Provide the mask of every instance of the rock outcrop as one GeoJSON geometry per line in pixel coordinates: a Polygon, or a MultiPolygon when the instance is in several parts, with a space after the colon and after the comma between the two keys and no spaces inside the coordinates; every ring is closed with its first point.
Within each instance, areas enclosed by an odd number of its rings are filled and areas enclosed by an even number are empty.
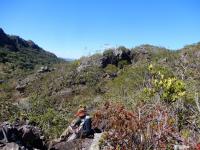
{"type": "Polygon", "coordinates": [[[100,55],[95,55],[88,57],[84,57],[80,59],[80,64],[78,68],[77,69],[78,73],[79,72],[89,67],[93,66],[104,67],[104,58],[100,55]]]}
{"type": "Polygon", "coordinates": [[[80,64],[77,70],[79,72],[84,69],[93,66],[97,66],[103,68],[104,68],[109,64],[111,64],[117,66],[123,61],[127,63],[125,64],[130,64],[131,62],[131,52],[130,50],[125,48],[126,47],[120,47],[116,49],[109,49],[105,51],[104,51],[103,55],[100,54],[91,56],[89,57],[84,57],[80,59],[80,64]]]}
{"type": "Polygon", "coordinates": [[[0,125],[0,149],[6,150],[9,149],[17,150],[24,149],[22,150],[33,149],[42,149],[44,150],[48,148],[45,145],[45,141],[41,131],[34,123],[28,123],[28,120],[25,120],[21,121],[18,119],[16,119],[15,123],[11,124],[12,123],[4,122],[4,123],[0,125]]]}
{"type": "Polygon", "coordinates": [[[103,54],[94,55],[89,57],[85,57],[81,59],[80,60],[80,64],[78,68],[77,69],[79,72],[84,69],[93,66],[97,66],[103,68],[107,67],[110,64],[114,65],[120,68],[123,68],[124,65],[133,64],[140,61],[150,61],[150,60],[152,56],[153,55],[157,54],[165,50],[166,49],[150,45],[143,45],[134,48],[130,50],[122,46],[121,46],[117,48],[109,49],[104,51],[103,54]]]}
{"type": "Polygon", "coordinates": [[[88,138],[80,139],[76,139],[72,141],[64,141],[53,144],[50,144],[49,146],[49,150],[74,150],[78,149],[85,150],[100,150],[100,146],[99,145],[101,138],[103,134],[104,133],[95,133],[94,136],[94,138],[88,138]]]}

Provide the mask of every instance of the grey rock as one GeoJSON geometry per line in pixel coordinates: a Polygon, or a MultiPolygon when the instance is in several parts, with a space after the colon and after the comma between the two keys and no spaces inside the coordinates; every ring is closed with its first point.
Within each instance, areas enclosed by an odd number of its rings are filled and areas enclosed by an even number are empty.
{"type": "Polygon", "coordinates": [[[89,139],[87,138],[85,139],[76,139],[72,141],[67,142],[67,141],[57,142],[53,143],[55,142],[52,142],[49,147],[49,150],[79,150],[77,149],[85,150],[89,150],[90,146],[92,143],[93,139],[89,139]]]}
{"type": "Polygon", "coordinates": [[[73,90],[70,88],[66,88],[56,93],[57,96],[68,96],[72,94],[73,90]]]}
{"type": "Polygon", "coordinates": [[[77,69],[78,73],[79,72],[89,67],[94,66],[103,67],[103,60],[104,60],[102,56],[96,55],[88,57],[82,57],[80,60],[81,62],[78,68],[77,69]]]}
{"type": "Polygon", "coordinates": [[[12,124],[8,122],[5,122],[0,125],[0,143],[2,144],[0,149],[6,150],[9,149],[17,150],[20,149],[20,150],[24,149],[45,149],[46,147],[44,143],[44,139],[42,133],[42,131],[37,127],[35,123],[28,123],[30,122],[26,119],[27,120],[22,120],[16,119],[16,121],[12,124]]]}
{"type": "Polygon", "coordinates": [[[132,63],[135,63],[142,60],[149,60],[151,55],[147,50],[143,49],[140,49],[136,51],[134,50],[132,50],[131,55],[131,59],[132,63]]]}
{"type": "Polygon", "coordinates": [[[120,47],[118,48],[113,51],[115,56],[115,58],[116,56],[118,61],[121,60],[128,60],[126,61],[131,62],[131,56],[130,58],[131,51],[130,50],[125,48],[126,47],[120,47]]]}
{"type": "Polygon", "coordinates": [[[52,69],[47,66],[42,66],[37,72],[37,73],[41,73],[50,72],[54,70],[55,69],[52,69]]]}
{"type": "Polygon", "coordinates": [[[26,87],[26,84],[24,84],[20,85],[22,84],[18,84],[15,89],[21,93],[23,93],[26,87]]]}
{"type": "Polygon", "coordinates": [[[103,133],[95,133],[94,136],[94,138],[90,147],[89,150],[100,150],[100,146],[98,145],[100,145],[100,141],[102,137],[103,133]]]}
{"type": "Polygon", "coordinates": [[[23,93],[26,88],[26,87],[33,79],[30,77],[28,77],[23,80],[19,80],[17,85],[15,89],[21,93],[23,93]]]}
{"type": "Polygon", "coordinates": [[[190,62],[189,61],[189,57],[187,53],[183,53],[180,58],[181,62],[186,63],[190,62]]]}
{"type": "Polygon", "coordinates": [[[21,147],[17,144],[13,142],[11,143],[7,143],[2,147],[0,149],[3,150],[24,150],[22,149],[26,150],[25,149],[24,147],[21,147]]]}

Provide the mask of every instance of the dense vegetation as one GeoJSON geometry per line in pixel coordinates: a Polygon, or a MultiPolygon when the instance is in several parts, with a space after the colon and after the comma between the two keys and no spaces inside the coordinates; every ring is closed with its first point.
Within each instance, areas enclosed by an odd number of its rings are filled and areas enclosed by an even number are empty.
{"type": "Polygon", "coordinates": [[[106,134],[102,141],[102,146],[107,146],[111,145],[113,150],[122,148],[126,149],[135,148],[139,149],[154,148],[171,148],[173,144],[184,144],[195,147],[199,139],[199,109],[198,96],[200,84],[200,42],[176,51],[171,51],[165,48],[148,45],[143,45],[130,49],[123,47],[106,50],[103,54],[99,54],[89,57],[85,57],[70,63],[60,62],[55,56],[49,55],[44,51],[32,51],[32,48],[21,48],[16,51],[10,51],[4,45],[0,49],[0,71],[0,94],[1,112],[0,121],[12,120],[17,117],[21,118],[25,116],[34,121],[44,130],[46,136],[51,139],[59,136],[73,118],[76,111],[80,105],[86,105],[88,109],[94,116],[94,125],[97,126],[102,122],[108,122],[105,128],[106,134]],[[48,63],[50,68],[55,68],[48,72],[38,73],[36,70],[38,65],[47,65],[48,63]],[[23,90],[21,91],[16,89],[17,84],[23,84],[23,90]],[[130,140],[133,136],[135,140],[135,144],[130,140]],[[143,137],[143,140],[138,140],[138,137],[143,137]]]}

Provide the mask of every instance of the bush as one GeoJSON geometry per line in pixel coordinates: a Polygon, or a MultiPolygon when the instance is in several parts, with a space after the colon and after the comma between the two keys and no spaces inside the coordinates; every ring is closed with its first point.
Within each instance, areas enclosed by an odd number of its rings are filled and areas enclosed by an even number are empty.
{"type": "Polygon", "coordinates": [[[110,64],[109,63],[105,69],[104,69],[106,73],[110,74],[117,73],[118,69],[115,65],[110,64]]]}
{"type": "Polygon", "coordinates": [[[147,86],[148,87],[144,89],[145,93],[146,93],[151,97],[155,96],[159,96],[161,100],[165,101],[165,102],[170,104],[171,103],[176,101],[177,100],[182,98],[186,94],[186,90],[185,85],[183,81],[178,79],[175,77],[165,77],[161,72],[154,69],[152,65],[150,65],[148,69],[150,74],[149,76],[150,76],[147,86]]]}
{"type": "Polygon", "coordinates": [[[41,128],[44,132],[45,136],[50,139],[52,139],[56,137],[61,134],[61,133],[64,127],[65,128],[67,123],[68,123],[64,115],[60,112],[56,110],[51,101],[48,97],[36,95],[33,94],[28,101],[26,101],[25,107],[19,107],[20,111],[20,112],[17,117],[21,118],[22,116],[26,116],[31,122],[33,121],[37,123],[41,128]]]}
{"type": "Polygon", "coordinates": [[[130,63],[126,60],[121,60],[118,62],[118,66],[120,69],[125,68],[123,67],[129,64],[130,63]]]}
{"type": "Polygon", "coordinates": [[[124,70],[119,70],[118,75],[117,77],[112,80],[108,81],[106,85],[106,88],[109,89],[106,94],[106,98],[111,99],[113,99],[113,101],[120,100],[121,102],[121,100],[128,105],[135,103],[137,102],[135,101],[141,100],[139,97],[140,94],[144,87],[144,79],[145,71],[146,71],[145,67],[140,65],[141,66],[128,66],[123,69],[124,70]]]}
{"type": "Polygon", "coordinates": [[[192,150],[198,141],[198,138],[194,138],[195,136],[194,130],[190,130],[185,125],[185,129],[188,129],[187,137],[184,138],[179,131],[176,122],[175,110],[168,108],[168,106],[160,104],[140,104],[134,108],[134,111],[128,110],[121,104],[105,103],[105,105],[101,108],[94,114],[93,121],[93,126],[95,127],[104,126],[104,134],[103,138],[101,142],[101,147],[107,147],[108,149],[115,150],[121,149],[125,150],[136,149],[140,150],[149,149],[172,149],[175,144],[185,145],[189,145],[192,150]]]}
{"type": "Polygon", "coordinates": [[[102,69],[98,67],[92,66],[94,67],[89,67],[82,71],[76,75],[75,80],[76,84],[83,84],[94,87],[99,81],[101,76],[103,73],[103,69],[102,69]]]}

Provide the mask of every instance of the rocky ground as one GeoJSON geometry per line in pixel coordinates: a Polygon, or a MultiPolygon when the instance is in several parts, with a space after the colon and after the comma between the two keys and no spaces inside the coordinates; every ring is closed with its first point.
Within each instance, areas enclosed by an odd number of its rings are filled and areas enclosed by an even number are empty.
{"type": "Polygon", "coordinates": [[[22,121],[18,120],[15,123],[11,124],[7,122],[2,123],[0,126],[0,149],[3,150],[25,150],[38,149],[45,150],[46,149],[53,150],[99,150],[99,141],[101,138],[102,133],[95,133],[93,138],[77,139],[68,142],[66,141],[68,140],[59,142],[53,143],[55,142],[46,140],[42,133],[42,131],[33,123],[27,123],[30,121],[26,120],[22,121]]]}

